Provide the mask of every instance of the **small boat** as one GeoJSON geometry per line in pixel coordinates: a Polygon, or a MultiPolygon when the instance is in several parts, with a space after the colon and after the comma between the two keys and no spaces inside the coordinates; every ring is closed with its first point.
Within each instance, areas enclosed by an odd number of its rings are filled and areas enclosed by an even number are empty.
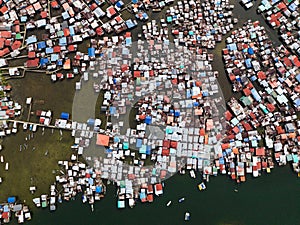
{"type": "Polygon", "coordinates": [[[167,207],[171,205],[172,201],[169,201],[166,205],[167,207]]]}
{"type": "Polygon", "coordinates": [[[190,175],[192,178],[196,178],[196,176],[194,170],[190,170],[190,175]]]}
{"type": "Polygon", "coordinates": [[[87,202],[87,197],[84,195],[82,195],[82,201],[83,203],[87,202]]]}
{"type": "Polygon", "coordinates": [[[179,199],[178,202],[180,203],[184,201],[186,199],[183,197],[179,199]]]}
{"type": "Polygon", "coordinates": [[[58,198],[58,202],[61,203],[62,203],[62,201],[61,194],[59,194],[58,198]]]}
{"type": "Polygon", "coordinates": [[[234,193],[235,191],[237,194],[238,190],[239,189],[234,189],[234,193]]]}
{"type": "Polygon", "coordinates": [[[91,209],[92,213],[94,210],[94,206],[95,205],[91,204],[91,209]]]}
{"type": "Polygon", "coordinates": [[[198,187],[200,191],[207,189],[206,188],[205,184],[203,182],[199,184],[198,187]]]}
{"type": "Polygon", "coordinates": [[[191,213],[187,212],[185,214],[185,221],[189,221],[190,219],[190,214],[191,213]]]}
{"type": "Polygon", "coordinates": [[[28,124],[26,123],[23,124],[23,129],[26,130],[27,130],[27,128],[28,124]]]}
{"type": "Polygon", "coordinates": [[[9,167],[8,161],[5,165],[5,170],[7,171],[9,167]]]}

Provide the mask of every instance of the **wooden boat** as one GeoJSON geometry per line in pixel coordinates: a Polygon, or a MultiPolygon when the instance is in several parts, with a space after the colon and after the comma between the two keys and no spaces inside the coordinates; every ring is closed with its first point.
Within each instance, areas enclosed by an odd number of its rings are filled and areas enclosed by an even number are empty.
{"type": "Polygon", "coordinates": [[[199,184],[198,187],[200,191],[207,189],[206,188],[205,184],[203,182],[199,184]]]}

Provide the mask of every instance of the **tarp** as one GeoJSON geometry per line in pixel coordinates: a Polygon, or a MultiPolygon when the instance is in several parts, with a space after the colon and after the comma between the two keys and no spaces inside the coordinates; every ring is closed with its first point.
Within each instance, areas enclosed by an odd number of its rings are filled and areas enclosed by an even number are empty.
{"type": "Polygon", "coordinates": [[[14,203],[16,201],[16,197],[8,197],[8,198],[7,202],[10,203],[14,203]]]}
{"type": "Polygon", "coordinates": [[[92,48],[88,48],[88,53],[89,57],[95,57],[95,48],[91,47],[92,48]]]}
{"type": "Polygon", "coordinates": [[[109,144],[109,136],[101,134],[98,134],[97,136],[97,140],[96,144],[102,146],[108,146],[109,144]]]}
{"type": "Polygon", "coordinates": [[[65,112],[62,112],[60,118],[63,119],[68,120],[69,118],[69,113],[65,112]]]}
{"type": "Polygon", "coordinates": [[[96,188],[95,192],[97,193],[101,193],[102,191],[102,187],[100,186],[96,186],[96,188]]]}
{"type": "Polygon", "coordinates": [[[248,48],[248,52],[251,56],[252,54],[253,56],[254,52],[253,48],[248,48]]]}

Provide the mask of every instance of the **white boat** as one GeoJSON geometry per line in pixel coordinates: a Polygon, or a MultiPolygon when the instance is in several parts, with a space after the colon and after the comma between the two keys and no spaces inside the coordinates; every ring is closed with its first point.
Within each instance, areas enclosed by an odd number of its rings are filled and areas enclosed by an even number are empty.
{"type": "Polygon", "coordinates": [[[190,214],[191,213],[187,212],[185,214],[185,221],[189,221],[190,219],[190,214]]]}
{"type": "Polygon", "coordinates": [[[190,176],[195,179],[196,177],[194,170],[190,170],[190,176]]]}
{"type": "Polygon", "coordinates": [[[5,170],[7,171],[9,167],[8,161],[5,165],[5,170]]]}
{"type": "Polygon", "coordinates": [[[37,129],[37,125],[35,124],[34,124],[32,130],[34,133],[37,129]]]}
{"type": "Polygon", "coordinates": [[[186,199],[183,197],[179,199],[178,202],[180,203],[184,201],[186,199]]]}
{"type": "Polygon", "coordinates": [[[91,209],[92,213],[94,210],[94,206],[95,205],[91,204],[91,209]]]}
{"type": "Polygon", "coordinates": [[[169,201],[166,205],[167,207],[171,205],[172,201],[169,201]]]}
{"type": "Polygon", "coordinates": [[[29,124],[25,123],[23,125],[23,129],[26,130],[28,125],[29,124]]]}

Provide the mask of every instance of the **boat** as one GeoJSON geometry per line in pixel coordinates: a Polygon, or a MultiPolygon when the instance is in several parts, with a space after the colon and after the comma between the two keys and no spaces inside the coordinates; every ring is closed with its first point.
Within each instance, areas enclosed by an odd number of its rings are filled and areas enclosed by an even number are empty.
{"type": "Polygon", "coordinates": [[[205,186],[204,182],[203,182],[199,184],[198,187],[200,191],[207,189],[206,188],[206,184],[205,186]]]}
{"type": "Polygon", "coordinates": [[[186,199],[183,197],[179,199],[178,202],[180,203],[184,201],[186,199]]]}
{"type": "Polygon", "coordinates": [[[59,193],[58,199],[58,203],[62,203],[61,193],[60,195],[59,193]]]}
{"type": "Polygon", "coordinates": [[[166,205],[167,207],[171,205],[172,201],[169,201],[166,205]]]}
{"type": "Polygon", "coordinates": [[[82,201],[83,203],[87,202],[87,197],[84,195],[82,195],[82,201]]]}
{"type": "Polygon", "coordinates": [[[185,221],[189,221],[190,219],[190,214],[191,213],[187,212],[185,214],[185,221]]]}
{"type": "Polygon", "coordinates": [[[92,213],[94,210],[94,206],[95,205],[91,204],[91,209],[92,213]]]}
{"type": "Polygon", "coordinates": [[[196,176],[194,170],[190,170],[190,175],[192,178],[196,178],[196,176]]]}
{"type": "Polygon", "coordinates": [[[23,124],[23,129],[26,130],[27,130],[27,128],[28,124],[26,123],[23,124]]]}

